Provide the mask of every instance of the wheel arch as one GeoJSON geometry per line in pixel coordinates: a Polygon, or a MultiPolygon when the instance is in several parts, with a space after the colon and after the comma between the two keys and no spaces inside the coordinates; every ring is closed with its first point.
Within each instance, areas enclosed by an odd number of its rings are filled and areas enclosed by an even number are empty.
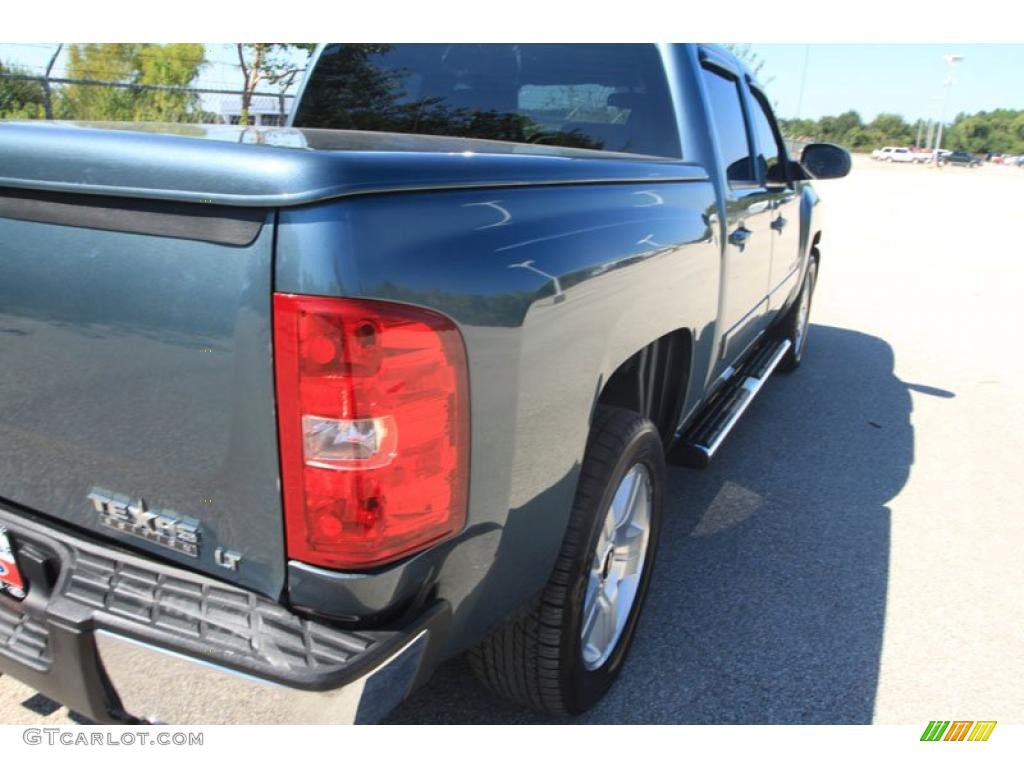
{"type": "Polygon", "coordinates": [[[689,328],[680,328],[663,335],[646,345],[623,361],[602,384],[594,403],[594,412],[599,405],[619,407],[637,412],[651,420],[659,430],[665,448],[671,443],[686,401],[693,365],[693,334],[689,328]]]}

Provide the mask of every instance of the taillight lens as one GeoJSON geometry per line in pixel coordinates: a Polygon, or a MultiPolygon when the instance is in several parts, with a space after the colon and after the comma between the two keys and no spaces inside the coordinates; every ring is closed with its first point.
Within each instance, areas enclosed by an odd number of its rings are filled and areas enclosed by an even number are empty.
{"type": "Polygon", "coordinates": [[[465,353],[461,336],[451,320],[427,310],[384,302],[283,294],[274,294],[274,353],[288,557],[311,564],[340,569],[364,568],[392,561],[459,531],[464,526],[467,500],[469,435],[468,389],[465,353]]]}

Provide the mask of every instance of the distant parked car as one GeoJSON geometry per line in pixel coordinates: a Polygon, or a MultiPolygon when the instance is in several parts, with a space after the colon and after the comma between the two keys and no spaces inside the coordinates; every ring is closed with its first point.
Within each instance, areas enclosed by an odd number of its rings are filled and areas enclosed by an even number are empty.
{"type": "Polygon", "coordinates": [[[918,162],[918,159],[912,151],[907,147],[884,147],[872,152],[872,159],[888,162],[896,162],[909,163],[918,162]]]}
{"type": "Polygon", "coordinates": [[[938,162],[939,165],[953,165],[969,167],[977,167],[981,165],[981,161],[974,156],[964,151],[955,151],[939,157],[938,162]]]}

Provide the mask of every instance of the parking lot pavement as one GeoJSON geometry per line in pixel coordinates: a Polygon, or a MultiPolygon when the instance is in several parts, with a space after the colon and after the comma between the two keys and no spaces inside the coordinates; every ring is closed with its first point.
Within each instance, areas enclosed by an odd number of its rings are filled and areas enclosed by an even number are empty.
{"type": "MultiPolygon", "coordinates": [[[[707,471],[671,469],[666,518],[654,580],[632,654],[617,685],[584,722],[751,723],[920,723],[940,717],[1024,722],[1024,600],[1024,520],[1017,505],[1024,489],[1019,457],[1024,453],[1024,364],[1017,335],[1024,324],[1024,253],[1019,236],[1024,169],[993,167],[972,169],[885,165],[858,157],[850,178],[818,184],[827,207],[820,276],[805,364],[798,372],[771,380],[707,471]]],[[[453,661],[390,717],[392,723],[544,722],[544,718],[489,696],[478,687],[460,661],[453,661]]],[[[68,712],[4,677],[0,681],[0,723],[68,722],[68,712]]],[[[237,720],[245,722],[245,702],[238,702],[237,720]]]]}

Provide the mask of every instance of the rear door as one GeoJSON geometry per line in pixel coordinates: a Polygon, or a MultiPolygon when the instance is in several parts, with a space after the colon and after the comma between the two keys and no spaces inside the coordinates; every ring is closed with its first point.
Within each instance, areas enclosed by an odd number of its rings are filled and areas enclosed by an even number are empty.
{"type": "Polygon", "coordinates": [[[724,368],[747,349],[765,326],[766,298],[771,260],[773,195],[758,178],[749,127],[743,104],[740,77],[726,69],[705,61],[702,71],[719,151],[720,163],[725,175],[726,243],[724,247],[723,288],[721,319],[724,328],[720,343],[718,369],[724,368]]]}

